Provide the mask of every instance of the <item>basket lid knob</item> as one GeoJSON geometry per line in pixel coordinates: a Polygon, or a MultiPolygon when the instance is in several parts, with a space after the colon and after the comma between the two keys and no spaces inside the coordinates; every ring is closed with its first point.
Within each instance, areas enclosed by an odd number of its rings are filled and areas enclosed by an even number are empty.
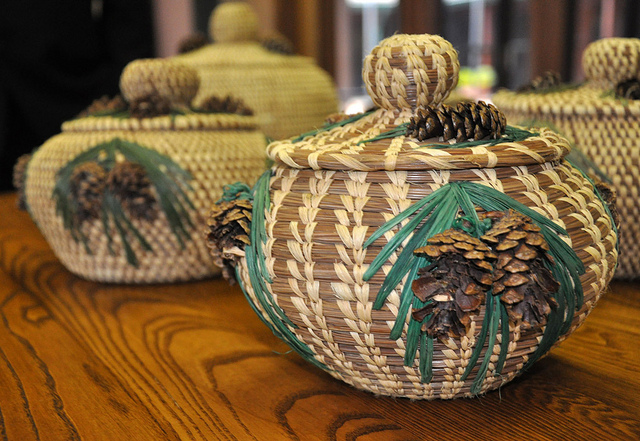
{"type": "Polygon", "coordinates": [[[457,84],[459,72],[458,54],[449,41],[437,35],[423,34],[416,35],[398,34],[382,40],[364,60],[362,73],[364,82],[370,97],[377,106],[391,110],[413,110],[417,108],[442,103],[457,84]]]}
{"type": "Polygon", "coordinates": [[[249,4],[242,2],[230,2],[228,3],[223,3],[216,7],[210,17],[209,24],[209,31],[211,39],[217,43],[239,42],[246,41],[258,41],[258,19],[253,9],[249,4]]]}
{"type": "Polygon", "coordinates": [[[120,89],[124,98],[130,102],[156,95],[166,100],[175,106],[188,106],[197,94],[200,81],[197,72],[192,68],[167,59],[140,59],[130,62],[124,69],[120,78],[120,89]]]}
{"type": "Polygon", "coordinates": [[[640,39],[634,38],[606,38],[593,42],[588,45],[583,54],[582,63],[585,74],[588,80],[598,86],[608,90],[614,89],[618,83],[628,80],[635,79],[640,80],[640,39]]]}

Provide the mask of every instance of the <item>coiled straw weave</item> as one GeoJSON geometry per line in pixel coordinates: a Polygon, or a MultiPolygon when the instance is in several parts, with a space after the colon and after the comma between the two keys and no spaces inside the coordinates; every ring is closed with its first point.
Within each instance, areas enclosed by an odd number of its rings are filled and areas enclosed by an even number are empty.
{"type": "Polygon", "coordinates": [[[614,93],[615,86],[621,81],[640,78],[640,39],[610,38],[592,43],[584,52],[583,65],[588,81],[579,87],[541,93],[521,93],[510,91],[500,91],[492,98],[511,122],[535,122],[539,124],[550,124],[559,130],[589,157],[604,172],[610,177],[617,194],[617,206],[620,217],[620,251],[619,266],[614,277],[621,279],[640,279],[640,225],[635,221],[640,215],[640,101],[617,98],[614,93]]]}
{"type": "MultiPolygon", "coordinates": [[[[587,269],[580,279],[584,292],[584,303],[574,313],[569,330],[559,338],[559,342],[581,325],[606,288],[617,262],[616,236],[611,219],[589,180],[562,158],[571,150],[567,141],[547,128],[525,141],[464,148],[431,148],[404,136],[363,143],[406,122],[418,106],[443,100],[457,80],[457,54],[438,37],[397,35],[381,43],[365,61],[365,78],[376,84],[367,87],[372,91],[392,90],[401,96],[385,100],[378,95],[372,97],[384,107],[350,124],[322,132],[298,142],[278,141],[268,146],[268,154],[276,162],[269,184],[270,204],[265,211],[265,241],[262,249],[271,283],[265,282],[273,301],[293,324],[286,327],[309,350],[314,361],[322,364],[331,375],[358,388],[378,394],[419,399],[452,398],[473,395],[495,389],[519,375],[542,340],[543,329],[524,329],[511,322],[508,336],[499,332],[492,348],[486,341],[482,354],[489,357],[488,371],[478,391],[471,393],[476,367],[465,381],[461,379],[477,342],[485,310],[484,305],[466,334],[460,338],[441,337],[434,340],[432,380],[422,383],[418,355],[408,367],[404,364],[410,315],[397,318],[406,276],[391,293],[381,309],[373,309],[373,301],[403,248],[397,248],[380,271],[367,281],[363,275],[383,246],[392,240],[398,229],[394,228],[367,248],[363,245],[379,226],[441,187],[454,182],[473,182],[498,190],[553,221],[569,233],[561,238],[572,247],[587,269]],[[419,99],[392,86],[394,78],[433,79],[428,70],[432,68],[442,76],[431,98],[419,99]],[[502,340],[509,338],[507,358],[500,376],[494,376],[502,340]],[[394,341],[388,337],[397,319],[404,321],[402,336],[394,341]],[[419,53],[428,61],[421,66],[405,60],[406,55],[419,53]],[[385,72],[368,70],[372,58],[375,68],[385,72]],[[448,59],[442,68],[436,59],[448,59]],[[447,55],[436,57],[430,54],[443,52],[447,55]]],[[[251,301],[269,325],[278,326],[258,298],[247,267],[253,263],[243,259],[237,271],[251,301]]],[[[425,83],[404,90],[427,90],[425,83]]]]}

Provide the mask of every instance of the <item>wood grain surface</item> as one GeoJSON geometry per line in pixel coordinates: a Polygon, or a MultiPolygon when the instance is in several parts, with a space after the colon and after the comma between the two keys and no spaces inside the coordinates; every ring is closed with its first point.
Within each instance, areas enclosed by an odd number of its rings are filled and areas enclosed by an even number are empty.
{"type": "Polygon", "coordinates": [[[517,380],[481,398],[423,402],[374,396],[341,383],[301,359],[273,335],[254,314],[237,286],[230,288],[222,279],[171,285],[139,286],[108,285],[88,282],[71,275],[60,264],[26,213],[15,209],[15,194],[0,194],[0,440],[402,440],[640,440],[640,283],[614,283],[582,327],[517,380]]]}

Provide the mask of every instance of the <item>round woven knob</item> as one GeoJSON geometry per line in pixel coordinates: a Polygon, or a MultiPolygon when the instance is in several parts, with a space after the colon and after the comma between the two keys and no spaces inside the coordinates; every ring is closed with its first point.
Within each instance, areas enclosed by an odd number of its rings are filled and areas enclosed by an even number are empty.
{"type": "Polygon", "coordinates": [[[582,61],[585,74],[588,80],[598,86],[608,90],[613,89],[620,82],[632,79],[640,79],[640,39],[630,38],[605,38],[592,43],[584,50],[582,61]]]}
{"type": "Polygon", "coordinates": [[[427,34],[415,35],[399,34],[382,40],[363,61],[363,79],[369,95],[377,106],[387,109],[410,110],[443,102],[458,82],[459,64],[457,52],[449,42],[440,36],[427,34]]]}
{"type": "Polygon", "coordinates": [[[152,95],[156,95],[168,101],[173,105],[189,105],[197,93],[200,81],[197,73],[193,68],[171,61],[163,59],[141,59],[130,62],[124,69],[121,75],[120,82],[121,93],[127,101],[132,102],[136,100],[147,98],[152,95]]]}
{"type": "Polygon", "coordinates": [[[209,25],[209,31],[211,39],[217,43],[221,43],[247,41],[254,41],[258,40],[258,20],[254,11],[251,6],[243,2],[233,2],[229,3],[223,3],[216,7],[210,18],[209,25]]]}

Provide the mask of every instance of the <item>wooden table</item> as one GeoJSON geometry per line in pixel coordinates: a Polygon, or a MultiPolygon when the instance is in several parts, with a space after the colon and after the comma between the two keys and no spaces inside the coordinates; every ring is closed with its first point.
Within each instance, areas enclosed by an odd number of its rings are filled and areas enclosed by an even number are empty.
{"type": "Polygon", "coordinates": [[[353,389],[307,363],[271,334],[250,308],[237,286],[231,288],[222,280],[158,286],[123,286],[92,283],[73,276],[60,264],[26,213],[15,209],[15,194],[0,194],[0,439],[17,440],[396,440],[565,440],[640,440],[640,284],[614,283],[581,329],[522,376],[499,390],[477,399],[424,402],[379,397],[353,389]]]}

